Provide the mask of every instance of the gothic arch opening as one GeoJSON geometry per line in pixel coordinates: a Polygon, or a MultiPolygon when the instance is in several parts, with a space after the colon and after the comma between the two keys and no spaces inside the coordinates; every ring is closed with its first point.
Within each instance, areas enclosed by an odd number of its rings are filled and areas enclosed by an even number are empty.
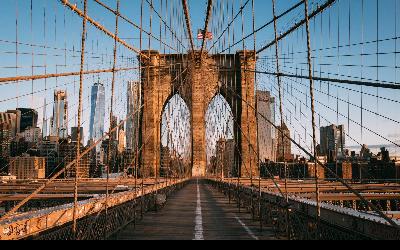
{"type": "Polygon", "coordinates": [[[217,176],[229,178],[235,176],[237,171],[235,168],[235,162],[236,140],[234,130],[234,120],[232,110],[229,104],[222,94],[217,94],[210,102],[207,109],[205,117],[206,135],[207,175],[217,176]]]}
{"type": "Polygon", "coordinates": [[[192,155],[192,137],[191,114],[187,104],[179,94],[175,94],[167,101],[163,109],[161,120],[160,139],[161,137],[160,168],[160,175],[164,177],[178,177],[187,176],[191,173],[192,155]]]}
{"type": "MultiPolygon", "coordinates": [[[[220,90],[219,94],[223,95],[231,107],[236,121],[233,129],[225,130],[228,135],[233,130],[235,145],[234,167],[235,171],[234,176],[258,176],[257,157],[249,148],[256,148],[257,138],[255,112],[243,112],[243,102],[255,107],[255,99],[253,95],[246,95],[247,92],[253,93],[255,76],[251,70],[255,70],[254,52],[248,51],[239,51],[235,54],[223,55],[200,55],[200,51],[196,51],[187,55],[161,54],[157,51],[144,51],[143,53],[149,55],[150,59],[140,58],[143,66],[142,75],[143,96],[146,101],[143,106],[142,131],[141,135],[143,146],[141,163],[143,168],[143,176],[154,176],[161,165],[159,153],[162,145],[160,133],[167,125],[166,117],[162,126],[162,105],[164,101],[164,97],[176,94],[170,92],[176,89],[189,108],[191,117],[190,121],[191,131],[186,124],[183,139],[169,140],[184,145],[190,145],[183,148],[190,148],[190,153],[184,155],[191,155],[191,167],[192,171],[188,171],[188,176],[202,177],[206,175],[207,169],[207,150],[209,138],[213,138],[214,144],[225,129],[217,128],[211,129],[211,124],[225,124],[221,121],[208,122],[205,117],[211,97],[216,90],[220,90]],[[175,84],[179,81],[175,75],[179,74],[173,65],[181,64],[187,67],[184,74],[185,88],[176,88],[175,84]],[[228,90],[218,82],[235,82],[234,87],[228,90]],[[192,63],[193,56],[204,59],[201,64],[192,63]],[[206,134],[206,124],[208,124],[209,130],[214,130],[214,137],[206,134]],[[247,127],[243,131],[238,128],[247,127]],[[188,143],[190,136],[192,140],[188,143]]],[[[164,135],[164,146],[169,144],[166,140],[164,135]]],[[[225,107],[229,110],[226,104],[216,106],[225,107]]],[[[216,118],[220,112],[216,111],[216,118]]],[[[212,154],[208,154],[208,158],[211,158],[212,154]]],[[[183,137],[178,135],[174,138],[183,137]]]]}

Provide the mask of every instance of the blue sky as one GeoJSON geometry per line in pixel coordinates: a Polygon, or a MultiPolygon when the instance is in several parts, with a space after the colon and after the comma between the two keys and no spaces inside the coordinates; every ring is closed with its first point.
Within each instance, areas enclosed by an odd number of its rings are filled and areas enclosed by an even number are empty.
{"type": "MultiPolygon", "coordinates": [[[[380,82],[399,82],[398,56],[400,27],[399,14],[400,0],[339,0],[335,5],[311,22],[311,32],[315,75],[334,78],[350,78],[361,77],[380,82]],[[341,49],[326,49],[337,46],[339,42],[341,49]],[[375,68],[377,64],[385,67],[375,68]],[[384,41],[377,43],[377,38],[384,41]]],[[[81,19],[56,0],[33,0],[33,7],[31,12],[30,0],[2,0],[0,20],[2,31],[0,35],[0,77],[75,71],[79,71],[80,53],[81,19]],[[17,48],[20,55],[14,55],[17,48]],[[16,40],[22,44],[15,45],[16,40]]],[[[400,135],[398,112],[400,100],[398,91],[340,85],[316,82],[317,90],[316,95],[319,126],[335,123],[345,124],[353,140],[348,138],[349,146],[359,143],[374,144],[388,144],[399,141],[400,135]],[[367,129],[360,129],[361,122],[367,129]],[[362,113],[361,106],[365,109],[362,113]]],[[[76,124],[78,77],[62,78],[0,85],[1,110],[25,106],[37,108],[42,115],[44,99],[47,99],[47,118],[52,114],[52,94],[55,89],[67,89],[69,93],[71,126],[76,124]]],[[[283,79],[286,91],[284,97],[284,115],[294,137],[305,145],[311,145],[310,136],[311,131],[308,82],[283,79]]],[[[287,73],[307,73],[305,57],[306,45],[304,28],[299,30],[280,42],[281,70],[287,73]]],[[[113,43],[111,39],[89,25],[86,45],[88,54],[86,69],[111,68],[113,43]]],[[[169,0],[168,11],[165,7],[167,0],[153,0],[155,7],[168,24],[172,20],[171,26],[188,47],[183,31],[182,15],[180,0],[169,0]]],[[[214,0],[218,15],[211,20],[210,29],[216,38],[231,20],[232,4],[234,14],[246,0],[214,0]]],[[[250,1],[243,11],[244,29],[242,34],[242,17],[237,18],[232,27],[230,39],[226,34],[210,52],[218,53],[235,37],[235,41],[252,32],[252,10],[250,1]]],[[[126,84],[128,80],[138,80],[137,72],[121,72],[117,74],[116,87],[115,112],[122,120],[126,113],[126,84]]],[[[109,107],[111,73],[85,77],[84,90],[84,120],[85,134],[88,135],[89,91],[92,84],[97,81],[105,82],[109,107]]],[[[194,33],[203,27],[207,0],[188,0],[194,33]]],[[[89,15],[102,24],[114,33],[115,18],[92,0],[89,0],[89,15]]],[[[255,0],[255,17],[257,28],[272,19],[271,0],[255,0]]],[[[121,0],[121,13],[140,25],[140,0],[121,0]]],[[[139,31],[121,20],[118,35],[139,49],[139,31]]],[[[160,21],[144,0],[143,29],[150,31],[150,16],[152,16],[152,33],[159,37],[160,21]]],[[[302,6],[278,21],[279,33],[283,32],[305,16],[302,6]]],[[[136,55],[119,45],[118,50],[118,67],[134,67],[136,55]]],[[[259,70],[275,71],[274,57],[275,53],[273,47],[260,55],[259,70]]],[[[278,96],[276,78],[258,75],[258,89],[270,90],[274,96],[278,96]]],[[[273,25],[257,33],[257,49],[274,39],[273,25]]],[[[181,51],[186,49],[180,48],[169,32],[163,27],[161,32],[162,40],[181,51]]],[[[295,0],[277,0],[277,14],[281,13],[299,1],[295,0]]],[[[152,40],[151,48],[171,53],[175,52],[152,40]]],[[[325,0],[310,0],[310,10],[325,0]]],[[[115,9],[116,0],[102,0],[108,5],[115,9]]],[[[253,38],[246,40],[245,47],[253,49],[253,38]]],[[[144,36],[142,49],[148,48],[148,37],[144,36]]],[[[75,4],[82,9],[82,0],[69,0],[75,4]]],[[[242,43],[232,48],[232,52],[243,49],[242,43]]]]}

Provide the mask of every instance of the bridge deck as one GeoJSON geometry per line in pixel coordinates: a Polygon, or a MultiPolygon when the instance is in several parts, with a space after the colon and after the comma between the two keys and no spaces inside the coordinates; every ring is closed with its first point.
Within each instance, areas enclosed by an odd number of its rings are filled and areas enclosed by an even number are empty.
{"type": "Polygon", "coordinates": [[[192,182],[168,200],[167,204],[161,211],[149,213],[145,215],[144,219],[135,226],[131,224],[117,234],[111,239],[126,240],[191,240],[195,239],[200,240],[254,240],[258,239],[263,240],[271,240],[276,239],[273,230],[269,228],[264,228],[263,232],[260,232],[259,223],[251,219],[251,215],[244,213],[238,213],[237,207],[234,203],[230,204],[227,198],[210,186],[206,185],[200,180],[197,185],[197,181],[192,182]]]}

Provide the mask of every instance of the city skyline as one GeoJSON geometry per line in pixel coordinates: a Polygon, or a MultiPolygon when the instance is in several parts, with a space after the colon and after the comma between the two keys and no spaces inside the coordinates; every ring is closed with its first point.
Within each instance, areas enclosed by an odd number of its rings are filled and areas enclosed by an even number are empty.
{"type": "MultiPolygon", "coordinates": [[[[270,117],[273,122],[278,115],[276,112],[276,105],[275,98],[271,96],[269,91],[265,91],[257,90],[257,96],[259,103],[259,115],[260,127],[267,128],[259,131],[259,139],[262,150],[266,149],[274,151],[277,136],[274,132],[275,129],[262,117],[270,117]],[[272,135],[270,138],[267,131],[271,131],[272,135]],[[266,107],[264,103],[270,103],[266,107]]],[[[83,145],[90,141],[94,142],[105,136],[104,127],[107,126],[105,119],[105,110],[103,113],[101,108],[104,104],[104,85],[97,82],[92,85],[91,106],[91,111],[90,115],[92,124],[92,118],[96,119],[96,130],[104,132],[97,134],[97,140],[92,137],[92,125],[88,127],[82,126],[84,138],[82,138],[83,145]],[[85,130],[89,130],[89,135],[85,135],[85,130]]],[[[208,112],[218,112],[212,109],[222,109],[226,111],[226,117],[223,117],[220,124],[225,124],[227,125],[217,129],[214,132],[208,131],[209,136],[207,138],[211,143],[208,152],[208,160],[217,153],[216,148],[218,140],[232,137],[233,121],[229,116],[231,111],[227,110],[228,105],[223,97],[218,97],[210,104],[208,112]]],[[[52,123],[52,116],[50,119],[51,131],[50,136],[56,135],[58,130],[60,139],[71,137],[73,133],[66,127],[66,123],[68,115],[68,94],[62,90],[55,90],[54,94],[55,104],[53,108],[53,114],[60,118],[52,123]],[[57,128],[57,122],[61,124],[60,128],[57,128]]],[[[14,126],[13,138],[17,138],[17,135],[24,131],[16,125],[25,123],[22,128],[40,128],[43,132],[43,128],[38,127],[39,116],[37,111],[29,108],[18,108],[16,111],[10,110],[1,112],[0,122],[4,123],[7,119],[14,122],[14,126]]],[[[319,145],[324,145],[326,129],[330,127],[336,127],[343,128],[342,132],[343,146],[343,150],[355,150],[357,153],[364,145],[347,145],[346,141],[347,135],[345,125],[340,125],[332,124],[326,127],[320,127],[319,145]]],[[[127,109],[137,113],[137,98],[139,84],[136,82],[128,82],[127,87],[127,109]]],[[[384,148],[388,149],[391,155],[399,157],[398,151],[396,146],[391,144],[371,145],[366,144],[376,156],[384,148]]],[[[134,131],[137,121],[137,114],[131,119],[127,119],[126,123],[125,142],[126,148],[130,149],[129,144],[131,136],[129,126],[132,121],[132,128],[134,131]]],[[[173,138],[177,141],[169,146],[172,148],[179,146],[178,152],[183,153],[182,145],[178,141],[182,141],[179,129],[174,132],[173,138]]],[[[172,100],[164,111],[171,110],[171,105],[182,105],[179,100],[172,100]]],[[[181,114],[179,115],[171,113],[171,119],[177,119],[173,117],[185,117],[181,114]]],[[[164,130],[169,126],[169,129],[175,128],[178,124],[171,126],[165,123],[164,130]]],[[[117,124],[118,117],[115,116],[113,124],[117,124]]],[[[41,133],[43,138],[48,136],[41,133]]],[[[116,134],[116,138],[120,138],[120,135],[116,134]]],[[[166,143],[166,137],[162,140],[166,143]]],[[[221,118],[214,117],[213,119],[221,119],[221,118]]],[[[163,132],[164,137],[167,134],[163,132]]],[[[326,155],[325,151],[321,152],[326,155]]],[[[77,127],[70,127],[72,129],[77,127]]]]}
{"type": "MultiPolygon", "coordinates": [[[[359,142],[371,145],[378,144],[382,145],[391,144],[388,140],[378,137],[367,129],[360,129],[361,117],[363,117],[363,126],[375,131],[379,129],[379,125],[383,124],[388,128],[384,137],[400,145],[400,131],[398,126],[385,119],[378,118],[372,113],[367,111],[360,115],[360,98],[349,94],[349,101],[358,105],[350,105],[350,110],[344,99],[337,104],[335,98],[322,99],[318,101],[324,101],[324,105],[331,107],[338,106],[339,112],[347,114],[348,108],[355,122],[348,122],[346,118],[320,105],[320,109],[325,109],[324,118],[320,118],[323,127],[332,124],[346,124],[347,130],[353,132],[351,137],[356,140],[348,139],[349,146],[355,146],[359,142]],[[331,121],[326,123],[325,119],[331,121]]],[[[56,38],[53,16],[49,14],[51,11],[49,6],[43,0],[39,0],[33,7],[32,13],[34,22],[31,31],[29,2],[5,0],[4,4],[5,8],[16,10],[20,13],[19,28],[18,32],[21,42],[35,42],[48,45],[52,43],[59,48],[66,48],[72,52],[74,47],[78,47],[78,34],[72,33],[70,39],[76,41],[76,43],[65,46],[66,39],[65,35],[56,38]],[[46,19],[47,31],[43,32],[43,13],[46,9],[46,19]]],[[[28,96],[24,98],[14,98],[9,88],[5,86],[6,91],[1,92],[5,99],[12,98],[9,102],[3,103],[5,109],[14,109],[19,106],[34,108],[39,112],[39,118],[43,117],[43,106],[47,107],[47,117],[51,116],[50,109],[54,105],[50,102],[43,105],[45,99],[52,100],[52,89],[64,85],[68,86],[69,93],[76,87],[77,79],[69,78],[65,80],[60,79],[40,80],[33,86],[34,92],[38,91],[38,95],[32,96],[25,90],[30,89],[24,82],[17,85],[17,91],[28,96]],[[48,85],[45,89],[41,87],[48,85]]],[[[320,22],[316,22],[316,31],[324,28],[331,31],[331,36],[336,36],[337,11],[347,17],[350,7],[360,9],[361,1],[355,1],[349,4],[338,4],[334,6],[330,18],[326,15],[321,28],[320,22]],[[330,19],[331,25],[328,25],[330,19]]],[[[394,109],[390,108],[391,103],[383,99],[377,100],[371,96],[375,94],[374,90],[364,90],[364,108],[373,111],[383,112],[385,117],[395,117],[394,109]],[[372,107],[373,104],[378,104],[379,108],[372,107]]],[[[374,28],[377,24],[365,18],[363,25],[352,21],[350,32],[346,29],[338,42],[344,45],[349,44],[349,38],[355,42],[361,41],[362,37],[357,30],[362,30],[360,26],[374,28]]],[[[399,21],[394,19],[390,14],[380,22],[379,36],[384,39],[394,29],[399,21]]],[[[90,93],[91,85],[100,77],[102,82],[106,83],[106,92],[108,97],[110,89],[110,77],[95,76],[93,77],[85,77],[84,81],[86,96],[90,93]]],[[[5,24],[4,34],[12,34],[15,38],[15,20],[11,22],[14,11],[10,11],[1,17],[5,24]]],[[[109,47],[108,54],[112,51],[112,40],[98,41],[89,37],[88,43],[90,50],[100,51],[100,42],[105,48],[109,47]]],[[[397,82],[398,70],[392,71],[378,68],[379,75],[389,82],[397,82]]],[[[396,0],[388,0],[385,4],[378,2],[381,18],[386,13],[391,13],[394,9],[396,0]]],[[[190,6],[193,8],[190,12],[195,23],[201,23],[202,13],[197,13],[194,9],[201,8],[201,4],[194,1],[190,6]]],[[[63,24],[63,18],[59,18],[57,24],[61,30],[79,25],[78,19],[63,24]]],[[[271,90],[272,95],[278,98],[278,94],[268,82],[259,80],[259,90],[271,90]]],[[[368,14],[375,18],[375,3],[367,3],[364,8],[364,16],[368,14]]],[[[256,1],[256,12],[271,8],[269,1],[256,1]]],[[[130,9],[134,12],[124,14],[135,17],[135,13],[139,14],[137,9],[131,8],[132,3],[123,1],[121,8],[130,9]]],[[[295,1],[290,0],[278,4],[276,12],[282,12],[295,1]]],[[[353,64],[361,58],[354,59],[341,57],[336,64],[353,64]]],[[[3,63],[9,66],[16,65],[15,57],[9,56],[3,56],[3,63]]],[[[379,46],[382,51],[391,51],[395,46],[388,42],[382,42],[379,46]]],[[[363,78],[370,79],[376,79],[376,71],[364,70],[363,78]]],[[[125,96],[126,83],[117,80],[119,86],[118,96],[125,96]]],[[[397,97],[392,92],[382,89],[378,95],[390,97],[396,101],[397,97]]],[[[30,56],[24,57],[20,56],[18,64],[30,65],[32,60],[30,56]]],[[[323,85],[321,91],[333,93],[339,91],[336,87],[323,85]]],[[[260,26],[271,17],[268,16],[256,18],[256,27],[260,26]]],[[[21,67],[16,72],[28,75],[32,73],[30,67],[21,67]]],[[[55,67],[49,64],[45,72],[60,72],[62,67],[55,67]]],[[[0,74],[5,76],[14,74],[14,70],[2,68],[0,74]]],[[[33,55],[33,59],[38,64],[44,64],[45,58],[33,55]]],[[[99,10],[90,3],[89,8],[97,18],[99,10]]],[[[5,49],[14,50],[12,43],[6,43],[4,38],[3,44],[5,49]]],[[[73,66],[62,69],[66,72],[78,71],[78,67],[73,66]]],[[[63,8],[54,8],[56,16],[63,16],[63,8]]],[[[362,12],[358,11],[351,16],[351,21],[361,17],[362,12]]],[[[90,101],[84,98],[84,110],[90,110],[90,101]]],[[[292,124],[293,130],[299,133],[302,129],[299,124],[292,124]]],[[[76,117],[77,107],[70,109],[70,118],[76,117]]],[[[44,67],[34,68],[34,73],[39,74],[44,73],[44,67]]],[[[251,25],[246,23],[244,28],[246,34],[251,33],[251,25]]],[[[381,60],[395,61],[395,57],[382,56],[381,60]]],[[[63,65],[63,61],[70,58],[58,58],[56,65],[63,65]]],[[[90,119],[89,112],[84,112],[84,120],[88,123],[90,119]]],[[[79,62],[76,57],[77,50],[71,63],[78,66],[79,62]]],[[[318,45],[322,43],[321,39],[316,37],[312,44],[318,45]]],[[[71,103],[76,103],[77,96],[69,96],[71,103]]],[[[70,119],[69,127],[76,126],[75,119],[70,119]]],[[[258,47],[264,44],[268,39],[258,40],[258,47]]],[[[342,18],[339,23],[345,26],[348,18],[342,18]]],[[[28,46],[20,45],[20,50],[30,50],[28,46]]],[[[117,105],[119,110],[126,110],[126,105],[117,105]]],[[[334,47],[337,42],[331,39],[329,46],[334,47]]],[[[149,15],[150,10],[146,6],[144,10],[145,15],[149,15]]],[[[139,37],[139,32],[133,34],[125,37],[139,37]]],[[[124,24],[120,32],[126,33],[127,28],[124,24]]],[[[371,34],[363,40],[374,40],[371,34]]],[[[88,66],[95,63],[92,59],[88,59],[88,66]]],[[[160,44],[152,42],[152,46],[156,49],[160,44]]],[[[110,107],[109,98],[106,98],[106,107],[110,107]]],[[[85,126],[85,134],[90,135],[87,125],[85,126]]],[[[327,65],[324,70],[318,69],[321,73],[329,70],[327,65]]],[[[289,105],[294,100],[287,100],[284,104],[289,105]]],[[[340,53],[347,54],[346,46],[340,53]]],[[[148,30],[149,24],[145,23],[144,27],[148,30]]],[[[245,44],[251,48],[251,41],[245,44]]],[[[339,71],[345,74],[345,67],[339,71]]],[[[310,138],[303,138],[310,144],[310,138]]],[[[297,87],[299,91],[304,91],[304,88],[297,87]]],[[[107,26],[112,26],[111,22],[107,21],[107,26]]],[[[137,74],[132,79],[140,79],[137,74]]],[[[134,65],[128,64],[132,66],[138,66],[136,61],[134,65]]],[[[269,33],[268,38],[274,39],[269,33]]],[[[156,1],[155,7],[160,7],[156,1]]],[[[284,55],[289,51],[282,51],[284,55]]],[[[372,59],[365,56],[365,60],[372,59]]],[[[145,42],[143,46],[149,46],[145,42]]],[[[396,151],[400,154],[400,148],[396,151]]],[[[114,3],[109,4],[114,7],[114,3]]],[[[297,49],[293,47],[291,51],[297,49]]],[[[106,56],[102,56],[103,61],[106,56]]],[[[238,8],[240,4],[236,3],[238,8]]],[[[400,25],[396,26],[398,30],[400,25]]],[[[105,129],[107,130],[107,121],[105,129]]],[[[299,68],[298,71],[304,70],[299,68]]]]}

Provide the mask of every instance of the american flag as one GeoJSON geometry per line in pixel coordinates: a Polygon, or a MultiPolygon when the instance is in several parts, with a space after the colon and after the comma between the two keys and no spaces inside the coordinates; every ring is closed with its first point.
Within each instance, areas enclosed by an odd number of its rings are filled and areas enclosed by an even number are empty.
{"type": "Polygon", "coordinates": [[[202,40],[204,39],[204,35],[205,35],[205,39],[208,40],[212,40],[213,38],[213,33],[211,32],[207,32],[209,31],[205,32],[204,30],[198,30],[198,34],[197,38],[198,40],[202,40]]]}

